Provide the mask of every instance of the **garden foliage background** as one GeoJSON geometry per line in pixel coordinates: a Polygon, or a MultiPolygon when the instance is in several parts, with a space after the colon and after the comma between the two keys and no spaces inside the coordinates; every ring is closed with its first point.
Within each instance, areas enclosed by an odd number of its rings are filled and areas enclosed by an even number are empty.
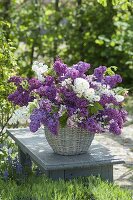
{"type": "MultiPolygon", "coordinates": [[[[12,75],[32,76],[31,66],[34,60],[42,61],[50,66],[58,55],[61,59],[69,65],[76,63],[80,60],[91,63],[92,69],[101,65],[118,67],[118,73],[122,74],[124,87],[128,87],[130,95],[132,95],[133,81],[133,8],[132,0],[88,0],[52,0],[1,0],[0,3],[0,145],[4,139],[5,140],[4,128],[8,125],[8,121],[12,114],[14,108],[7,100],[7,95],[12,91],[12,86],[8,84],[8,78],[12,75]]],[[[0,154],[1,157],[6,154],[0,154]]]]}

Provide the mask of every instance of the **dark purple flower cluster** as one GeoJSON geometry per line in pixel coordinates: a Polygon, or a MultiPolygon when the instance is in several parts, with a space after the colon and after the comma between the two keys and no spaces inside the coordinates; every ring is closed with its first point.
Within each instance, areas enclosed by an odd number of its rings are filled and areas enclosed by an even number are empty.
{"type": "Polygon", "coordinates": [[[16,77],[14,76],[9,79],[9,82],[13,82],[17,87],[16,91],[8,96],[8,100],[12,102],[15,105],[23,106],[27,106],[30,101],[31,103],[34,99],[34,95],[33,97],[32,92],[35,88],[36,89],[38,88],[42,85],[40,81],[34,78],[30,79],[25,79],[20,77],[16,77]],[[28,88],[24,88],[23,85],[23,81],[27,81],[27,85],[28,84],[26,87],[28,88]]]}
{"type": "Polygon", "coordinates": [[[29,90],[32,91],[32,90],[40,88],[42,84],[41,85],[41,81],[37,80],[39,79],[31,78],[29,81],[29,90]]]}
{"type": "Polygon", "coordinates": [[[65,78],[71,77],[69,78],[75,79],[79,77],[80,75],[79,71],[77,69],[73,68],[68,68],[67,71],[66,75],[65,73],[65,78]]]}
{"type": "Polygon", "coordinates": [[[13,82],[16,86],[20,85],[23,80],[24,79],[18,76],[13,76],[7,81],[9,82],[13,82]]]}
{"type": "Polygon", "coordinates": [[[41,122],[44,121],[45,123],[46,117],[46,111],[43,109],[36,109],[38,108],[34,109],[30,117],[31,122],[30,123],[30,129],[32,132],[36,132],[40,127],[41,126],[41,122]]]}
{"type": "Polygon", "coordinates": [[[123,129],[123,124],[126,120],[127,114],[127,112],[121,109],[107,108],[103,111],[103,116],[107,116],[106,119],[108,122],[109,120],[109,128],[110,132],[114,132],[112,133],[119,135],[121,132],[122,127],[123,129]]]}
{"type": "Polygon", "coordinates": [[[101,81],[103,78],[105,72],[107,68],[105,66],[101,66],[97,68],[95,68],[94,73],[95,78],[96,77],[98,81],[101,81]]]}
{"type": "Polygon", "coordinates": [[[47,112],[51,112],[52,110],[52,104],[50,100],[46,99],[41,99],[43,100],[40,100],[39,104],[40,108],[46,110],[47,112]]]}
{"type": "Polygon", "coordinates": [[[55,72],[59,75],[61,75],[65,74],[67,69],[67,65],[63,63],[60,59],[57,59],[54,64],[54,68],[55,72]]]}
{"type": "Polygon", "coordinates": [[[49,86],[54,84],[54,78],[51,76],[47,76],[45,79],[45,85],[49,86]]]}
{"type": "Polygon", "coordinates": [[[99,124],[94,118],[90,117],[91,118],[87,118],[86,123],[86,128],[89,132],[96,133],[101,131],[102,130],[99,124]]]}
{"type": "Polygon", "coordinates": [[[81,62],[76,63],[78,64],[73,65],[72,69],[73,68],[75,69],[81,74],[83,74],[87,72],[90,68],[90,64],[85,62],[79,61],[81,62]]]}
{"type": "Polygon", "coordinates": [[[116,100],[116,98],[112,95],[108,96],[108,95],[103,94],[100,99],[99,103],[104,106],[107,104],[113,103],[111,104],[115,105],[119,105],[119,104],[116,100]]]}
{"type": "Polygon", "coordinates": [[[120,75],[116,74],[117,75],[110,76],[106,76],[104,82],[112,88],[116,86],[117,83],[121,83],[122,81],[122,79],[120,75]]]}
{"type": "Polygon", "coordinates": [[[23,106],[27,106],[29,102],[30,102],[34,100],[34,97],[30,95],[29,91],[28,91],[24,89],[20,86],[16,91],[8,96],[8,100],[11,101],[16,105],[23,106]]]}
{"type": "Polygon", "coordinates": [[[59,118],[58,114],[54,113],[55,114],[51,114],[47,111],[47,107],[43,105],[44,106],[43,109],[39,108],[40,109],[35,108],[30,117],[31,122],[30,123],[30,128],[31,132],[35,132],[40,128],[41,124],[42,124],[48,128],[51,132],[51,133],[56,134],[58,133],[59,123],[59,118]]]}
{"type": "Polygon", "coordinates": [[[116,86],[116,84],[121,83],[122,81],[122,80],[121,76],[117,74],[110,76],[105,76],[104,73],[105,73],[107,69],[105,66],[101,66],[99,67],[94,69],[94,76],[96,77],[97,81],[99,81],[105,84],[110,86],[112,88],[116,86]]]}

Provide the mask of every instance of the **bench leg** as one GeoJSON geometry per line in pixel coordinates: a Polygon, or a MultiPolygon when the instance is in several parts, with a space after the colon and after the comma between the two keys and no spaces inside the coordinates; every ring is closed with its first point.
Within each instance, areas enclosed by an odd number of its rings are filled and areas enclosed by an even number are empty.
{"type": "Polygon", "coordinates": [[[23,173],[26,175],[30,175],[32,172],[32,162],[29,155],[24,153],[19,147],[18,150],[19,161],[22,166],[23,169],[23,173]]]}
{"type": "Polygon", "coordinates": [[[113,165],[108,165],[106,166],[102,166],[101,169],[101,177],[103,180],[107,180],[109,182],[113,182],[113,165]]]}

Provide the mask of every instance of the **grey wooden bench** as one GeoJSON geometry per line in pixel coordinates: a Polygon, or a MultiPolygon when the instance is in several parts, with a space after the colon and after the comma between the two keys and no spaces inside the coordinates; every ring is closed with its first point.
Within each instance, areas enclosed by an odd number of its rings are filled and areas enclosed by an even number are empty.
{"type": "Polygon", "coordinates": [[[115,156],[110,154],[109,150],[103,146],[99,144],[94,140],[87,154],[78,155],[74,156],[64,156],[55,154],[45,139],[44,130],[41,129],[35,133],[31,133],[29,129],[26,128],[22,129],[8,129],[7,132],[8,134],[16,143],[18,145],[20,161],[24,169],[24,166],[25,168],[27,162],[31,164],[31,160],[34,161],[47,176],[55,180],[60,178],[63,179],[69,179],[81,176],[88,176],[92,175],[96,176],[100,175],[103,180],[107,180],[110,182],[114,181],[113,180],[113,165],[115,164],[119,164],[124,163],[124,161],[119,159],[115,156]]]}

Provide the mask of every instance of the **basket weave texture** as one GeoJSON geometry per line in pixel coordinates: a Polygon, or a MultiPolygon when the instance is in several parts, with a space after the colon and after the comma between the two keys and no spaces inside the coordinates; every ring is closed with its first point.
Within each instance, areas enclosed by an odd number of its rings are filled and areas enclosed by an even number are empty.
{"type": "Polygon", "coordinates": [[[75,127],[73,128],[67,126],[64,128],[60,128],[58,134],[59,135],[53,135],[45,126],[45,135],[48,142],[51,147],[55,153],[63,155],[74,155],[87,153],[88,150],[90,145],[91,145],[92,141],[94,138],[94,134],[90,133],[89,133],[83,129],[75,127]]]}

